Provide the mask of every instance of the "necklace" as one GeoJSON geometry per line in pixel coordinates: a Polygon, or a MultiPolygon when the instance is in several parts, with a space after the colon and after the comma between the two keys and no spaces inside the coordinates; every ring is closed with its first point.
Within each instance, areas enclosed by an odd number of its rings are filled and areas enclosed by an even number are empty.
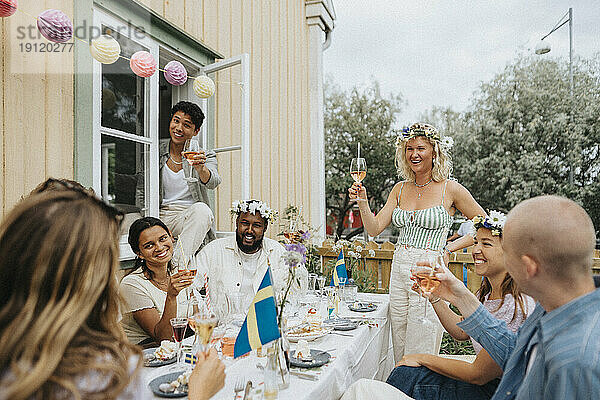
{"type": "Polygon", "coordinates": [[[414,183],[417,189],[417,199],[420,199],[422,194],[421,191],[418,190],[421,188],[423,188],[427,186],[432,182],[432,178],[430,178],[430,180],[423,184],[417,184],[416,179],[415,179],[414,183]]]}
{"type": "Polygon", "coordinates": [[[175,161],[171,156],[169,153],[169,159],[176,165],[181,165],[183,164],[183,160],[180,162],[175,161]]]}
{"type": "Polygon", "coordinates": [[[415,179],[414,183],[416,187],[421,188],[422,188],[428,185],[432,182],[432,178],[430,178],[430,180],[423,184],[417,184],[416,179],[415,179]]]}

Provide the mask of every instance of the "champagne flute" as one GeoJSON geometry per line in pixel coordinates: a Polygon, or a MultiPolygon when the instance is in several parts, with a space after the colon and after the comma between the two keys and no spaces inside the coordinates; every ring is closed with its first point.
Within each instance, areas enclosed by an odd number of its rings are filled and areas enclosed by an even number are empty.
{"type": "MultiPolygon", "coordinates": [[[[415,266],[411,270],[416,279],[418,285],[422,293],[428,297],[440,284],[439,280],[435,275],[435,266],[440,265],[438,259],[442,255],[435,256],[431,254],[426,254],[418,260],[415,266]]],[[[419,317],[418,320],[423,324],[432,322],[427,319],[427,313],[428,303],[426,299],[424,302],[424,310],[423,317],[419,317]]]]}
{"type": "Polygon", "coordinates": [[[353,178],[356,183],[361,183],[366,176],[367,170],[366,166],[366,162],[364,158],[354,158],[351,160],[350,173],[351,177],[353,178]]]}
{"type": "Polygon", "coordinates": [[[199,180],[193,176],[193,168],[190,162],[195,159],[196,155],[200,155],[200,151],[201,151],[199,142],[195,139],[187,139],[185,143],[184,148],[182,154],[183,158],[185,158],[188,168],[183,167],[184,173],[184,180],[188,182],[196,182],[199,180]]]}
{"type": "Polygon", "coordinates": [[[205,312],[201,312],[194,315],[193,319],[195,324],[195,332],[200,351],[204,353],[208,352],[212,335],[215,328],[218,324],[219,320],[214,314],[205,312]]]}
{"type": "Polygon", "coordinates": [[[174,340],[177,344],[177,367],[181,367],[181,350],[182,342],[185,336],[186,329],[188,324],[188,318],[171,318],[170,323],[172,327],[174,340]]]}

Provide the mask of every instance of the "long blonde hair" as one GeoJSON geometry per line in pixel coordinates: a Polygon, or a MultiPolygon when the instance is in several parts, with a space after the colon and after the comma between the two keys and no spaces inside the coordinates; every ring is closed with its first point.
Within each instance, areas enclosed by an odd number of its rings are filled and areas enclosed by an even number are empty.
{"type": "MultiPolygon", "coordinates": [[[[433,155],[432,178],[434,182],[441,182],[449,178],[452,172],[452,161],[449,153],[441,146],[439,141],[425,136],[414,136],[422,138],[428,142],[433,148],[433,155]]],[[[396,143],[395,164],[399,176],[404,179],[410,181],[415,181],[415,174],[410,167],[410,163],[406,158],[406,148],[408,140],[403,140],[399,137],[396,143]]]]}
{"type": "Polygon", "coordinates": [[[141,355],[140,350],[129,343],[117,320],[119,296],[115,274],[118,264],[118,222],[99,201],[82,192],[64,190],[31,195],[19,203],[7,216],[0,227],[0,373],[3,393],[0,397],[8,399],[59,398],[113,399],[122,392],[130,381],[129,360],[133,354],[141,355]],[[97,373],[100,388],[90,388],[90,393],[77,386],[76,379],[88,377],[97,373]]]}

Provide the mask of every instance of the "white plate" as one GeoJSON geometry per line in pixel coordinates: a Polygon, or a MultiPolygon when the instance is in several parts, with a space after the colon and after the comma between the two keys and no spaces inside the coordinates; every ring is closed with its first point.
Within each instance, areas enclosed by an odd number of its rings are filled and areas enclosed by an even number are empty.
{"type": "Polygon", "coordinates": [[[302,339],[310,341],[320,338],[328,334],[332,331],[332,328],[326,328],[324,327],[317,331],[305,333],[296,333],[296,334],[288,332],[286,336],[289,341],[295,343],[302,339]]]}

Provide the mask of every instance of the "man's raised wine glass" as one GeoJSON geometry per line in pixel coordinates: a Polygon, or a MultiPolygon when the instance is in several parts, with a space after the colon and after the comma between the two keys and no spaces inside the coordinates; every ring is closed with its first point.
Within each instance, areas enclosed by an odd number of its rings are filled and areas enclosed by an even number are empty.
{"type": "Polygon", "coordinates": [[[193,167],[191,163],[195,158],[196,156],[200,155],[201,150],[199,142],[194,138],[186,140],[182,154],[183,158],[185,158],[185,165],[183,166],[184,174],[184,180],[188,182],[197,182],[199,179],[193,176],[193,167]]]}

